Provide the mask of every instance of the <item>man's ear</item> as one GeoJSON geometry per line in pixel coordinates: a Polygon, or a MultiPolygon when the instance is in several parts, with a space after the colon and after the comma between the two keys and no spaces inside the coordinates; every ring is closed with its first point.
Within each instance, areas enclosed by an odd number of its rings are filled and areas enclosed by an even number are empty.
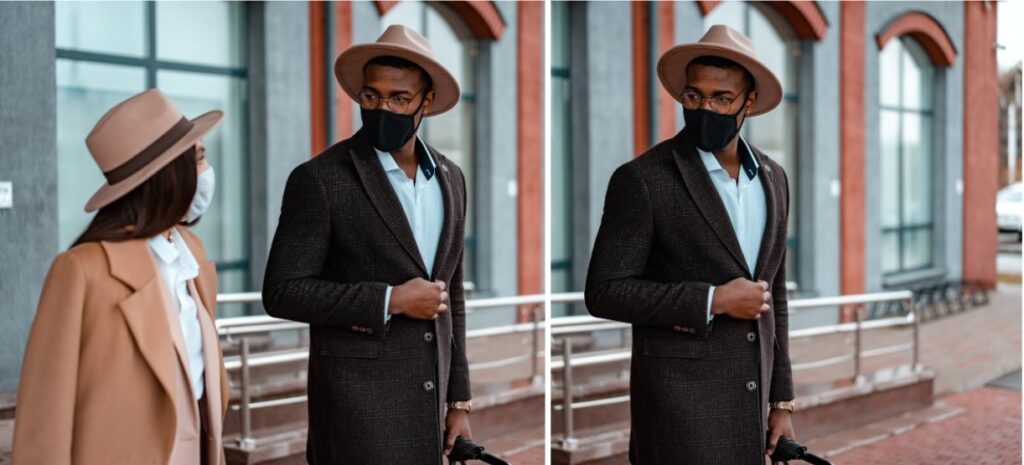
{"type": "Polygon", "coordinates": [[[752,108],[756,102],[758,95],[756,89],[750,92],[746,102],[745,109],[745,113],[749,113],[752,108]]]}
{"type": "Polygon", "coordinates": [[[435,94],[433,90],[431,90],[426,93],[424,98],[423,107],[421,111],[422,115],[425,116],[428,114],[430,109],[432,105],[435,94]]]}

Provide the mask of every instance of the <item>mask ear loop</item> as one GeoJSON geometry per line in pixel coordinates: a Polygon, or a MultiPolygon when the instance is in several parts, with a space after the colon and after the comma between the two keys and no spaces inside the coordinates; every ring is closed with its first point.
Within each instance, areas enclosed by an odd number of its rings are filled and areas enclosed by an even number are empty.
{"type": "MultiPolygon", "coordinates": [[[[421,101],[417,108],[412,114],[413,118],[417,113],[421,113],[421,110],[425,102],[426,94],[431,90],[427,89],[421,90],[422,96],[421,101]]],[[[425,110],[421,115],[420,121],[416,123],[413,132],[414,136],[418,131],[418,129],[426,115],[425,110]]]]}

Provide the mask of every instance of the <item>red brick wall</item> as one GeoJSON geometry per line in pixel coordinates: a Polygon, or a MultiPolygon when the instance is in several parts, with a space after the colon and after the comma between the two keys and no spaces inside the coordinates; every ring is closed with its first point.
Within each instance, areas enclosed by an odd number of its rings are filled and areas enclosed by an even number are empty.
{"type": "Polygon", "coordinates": [[[963,274],[965,279],[982,281],[991,287],[995,287],[997,246],[998,238],[995,210],[996,193],[999,185],[998,175],[999,169],[998,96],[997,67],[994,45],[996,41],[996,2],[965,2],[965,31],[963,57],[964,77],[964,133],[963,256],[963,274]]]}

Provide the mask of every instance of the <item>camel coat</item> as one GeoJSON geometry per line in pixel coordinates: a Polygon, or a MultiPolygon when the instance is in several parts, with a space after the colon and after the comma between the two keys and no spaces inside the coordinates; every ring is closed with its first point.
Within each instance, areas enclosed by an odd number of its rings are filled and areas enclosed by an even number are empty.
{"type": "MultiPolygon", "coordinates": [[[[118,242],[85,243],[58,255],[47,277],[29,337],[18,392],[13,451],[14,465],[171,464],[172,450],[182,448],[179,420],[181,399],[191,399],[189,391],[181,392],[183,373],[167,312],[167,291],[145,239],[118,242]]],[[[225,463],[220,439],[227,402],[228,383],[213,324],[215,316],[216,277],[214,264],[208,261],[200,240],[182,227],[181,234],[201,267],[192,291],[199,295],[200,322],[206,363],[205,432],[206,463],[225,463]]]]}

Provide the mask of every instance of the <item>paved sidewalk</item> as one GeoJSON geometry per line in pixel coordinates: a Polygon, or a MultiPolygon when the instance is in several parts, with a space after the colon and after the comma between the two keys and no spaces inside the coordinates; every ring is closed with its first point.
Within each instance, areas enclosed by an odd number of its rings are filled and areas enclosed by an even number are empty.
{"type": "Polygon", "coordinates": [[[513,455],[504,458],[512,465],[544,465],[545,461],[545,446],[542,444],[513,455]]]}
{"type": "Polygon", "coordinates": [[[836,465],[852,464],[859,465],[927,465],[935,464],[964,465],[1015,465],[1021,463],[1021,394],[1019,390],[990,387],[983,387],[969,392],[948,397],[942,400],[945,404],[963,409],[963,413],[948,419],[919,427],[911,431],[869,444],[829,458],[836,465]]]}

